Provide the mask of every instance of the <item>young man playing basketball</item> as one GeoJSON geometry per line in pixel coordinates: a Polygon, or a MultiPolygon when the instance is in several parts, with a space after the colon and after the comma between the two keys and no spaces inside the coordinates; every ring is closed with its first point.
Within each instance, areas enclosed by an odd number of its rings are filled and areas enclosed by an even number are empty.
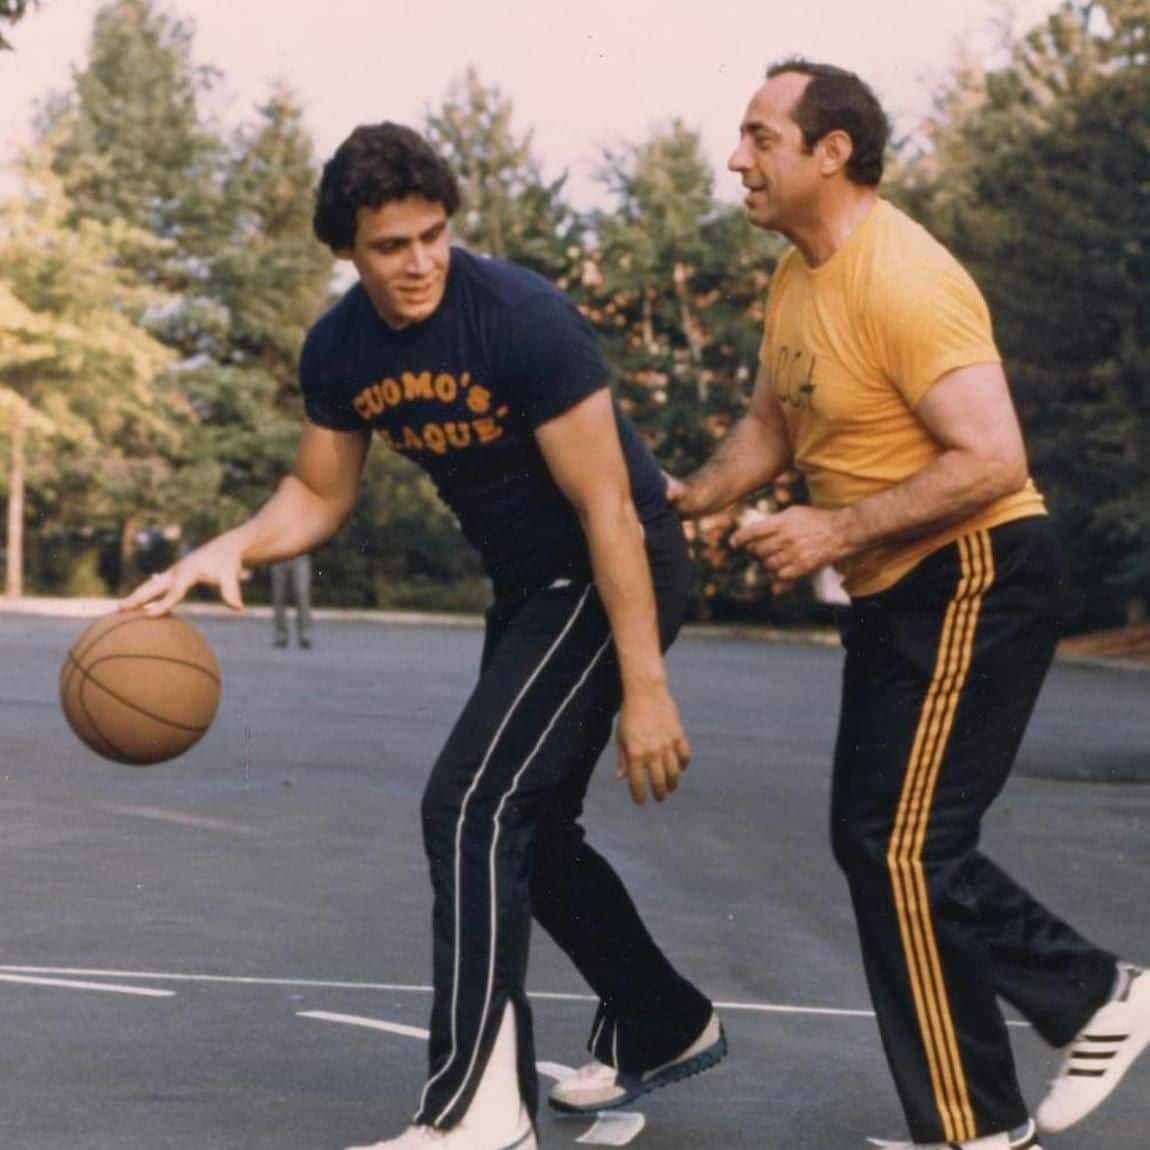
{"type": "Polygon", "coordinates": [[[710,1001],[675,970],[654,943],[612,867],[585,842],[579,820],[588,779],[618,713],[619,770],[636,802],[668,796],[688,762],[689,749],[668,684],[662,653],[679,629],[690,573],[683,536],[656,463],[612,399],[595,335],[567,298],[540,277],[512,264],[480,259],[449,245],[449,220],[460,200],[453,174],[416,133],[391,123],[356,129],[323,170],[315,218],[316,235],[358,271],[359,283],[309,332],[300,371],[307,415],[293,472],[254,518],[213,540],[143,586],[124,603],[167,612],[196,584],[212,584],[236,608],[242,569],[308,551],[333,535],[351,512],[372,435],[424,466],[483,559],[494,588],[479,681],[432,771],[421,809],[433,888],[434,995],[428,1079],[409,1130],[375,1149],[507,1150],[533,1147],[537,1085],[525,975],[532,914],[570,956],[600,998],[589,1046],[595,1061],[552,1091],[551,1104],[567,1113],[594,1112],[713,1065],[725,1054],[725,1040],[710,1001]]]}
{"type": "Polygon", "coordinates": [[[792,241],[772,280],[756,385],[748,414],[698,472],[670,487],[681,512],[693,516],[719,509],[764,486],[793,464],[808,480],[813,506],[792,508],[741,528],[734,536],[783,584],[835,563],[853,600],[843,629],[846,658],[832,797],[832,839],[853,899],[866,972],[886,1052],[914,1141],[902,1150],[1038,1150],[1038,1135],[1019,1088],[999,996],[1014,1004],[1048,1042],[1069,1048],[1061,1073],[1035,1114],[1040,1129],[1059,1131],[1084,1117],[1106,1097],[1150,1038],[1150,977],[1088,942],[1029,895],[978,850],[981,817],[1003,787],[1056,646],[1063,567],[1037,490],[1028,478],[1025,450],[983,299],[968,275],[942,246],[877,193],[888,135],[887,119],[870,89],[848,71],[802,61],[775,65],[749,103],[729,167],[743,178],[749,220],[792,241]]]}

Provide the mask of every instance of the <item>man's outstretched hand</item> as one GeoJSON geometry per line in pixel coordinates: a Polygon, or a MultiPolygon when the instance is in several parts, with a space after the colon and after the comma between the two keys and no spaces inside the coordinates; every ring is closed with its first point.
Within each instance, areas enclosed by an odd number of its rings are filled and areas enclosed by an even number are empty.
{"type": "Polygon", "coordinates": [[[190,589],[200,584],[217,587],[224,603],[236,610],[244,609],[239,585],[244,573],[239,545],[226,536],[220,536],[192,552],[164,571],[153,575],[119,603],[119,610],[124,611],[142,608],[147,615],[165,615],[185,598],[190,589]]]}

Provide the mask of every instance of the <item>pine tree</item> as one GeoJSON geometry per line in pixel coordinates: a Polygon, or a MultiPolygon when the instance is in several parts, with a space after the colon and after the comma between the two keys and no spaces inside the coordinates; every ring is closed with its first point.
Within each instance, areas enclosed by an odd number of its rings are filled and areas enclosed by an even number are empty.
{"type": "MultiPolygon", "coordinates": [[[[594,216],[588,313],[599,328],[619,384],[625,408],[648,437],[662,464],[673,474],[684,474],[701,464],[744,409],[754,378],[772,244],[749,226],[741,209],[719,207],[714,198],[712,175],[697,134],[676,120],[644,142],[606,153],[599,177],[614,199],[611,209],[594,216]]],[[[733,512],[692,525],[701,596],[695,607],[698,616],[748,609],[749,602],[764,603],[764,584],[757,567],[725,546],[733,512]]]]}
{"type": "Polygon", "coordinates": [[[43,114],[44,128],[52,131],[57,141],[53,167],[61,178],[75,216],[106,222],[119,221],[173,242],[163,265],[148,264],[148,274],[169,289],[193,290],[202,275],[202,262],[219,243],[221,222],[216,180],[222,144],[202,125],[199,103],[213,82],[214,73],[193,63],[191,26],[167,14],[154,0],[114,0],[96,12],[87,66],[76,75],[72,92],[50,103],[43,114]]]}
{"type": "Polygon", "coordinates": [[[1006,66],[981,78],[970,69],[942,94],[925,153],[905,160],[899,190],[908,204],[967,264],[987,294],[1030,447],[1032,469],[1046,494],[1083,594],[1079,625],[1109,623],[1142,616],[1150,599],[1150,345],[1150,205],[1144,192],[1150,181],[1150,5],[1144,0],[1069,1],[1018,41],[1006,66]]]}
{"type": "Polygon", "coordinates": [[[484,86],[474,68],[469,68],[462,78],[453,84],[443,108],[427,117],[426,137],[454,170],[461,184],[462,204],[453,226],[458,240],[476,252],[521,263],[566,286],[572,285],[580,257],[578,217],[562,199],[566,175],[547,182],[533,148],[532,132],[518,134],[513,125],[514,107],[496,86],[484,86]]]}

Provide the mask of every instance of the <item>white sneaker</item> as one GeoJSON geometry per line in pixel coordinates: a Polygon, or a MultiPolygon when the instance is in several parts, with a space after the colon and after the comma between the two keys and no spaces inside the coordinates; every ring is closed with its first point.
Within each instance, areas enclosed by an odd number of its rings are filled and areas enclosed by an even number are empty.
{"type": "Polygon", "coordinates": [[[349,1147],[348,1150],[537,1150],[537,1140],[525,1108],[521,1108],[519,1128],[510,1140],[486,1141],[465,1121],[447,1131],[424,1125],[413,1125],[396,1138],[375,1143],[369,1146],[349,1147]]]}
{"type": "Polygon", "coordinates": [[[351,1147],[347,1150],[537,1150],[537,1140],[530,1118],[519,1094],[516,1060],[516,1028],[513,1008],[509,1002],[505,1008],[489,1059],[466,1113],[456,1126],[443,1130],[427,1125],[413,1125],[396,1138],[375,1143],[369,1146],[351,1147]]]}
{"type": "Polygon", "coordinates": [[[882,1147],[888,1150],[1041,1150],[1037,1135],[1035,1122],[1031,1119],[1026,1125],[1012,1132],[995,1134],[965,1142],[945,1142],[925,1144],[902,1141],[886,1141],[870,1138],[867,1144],[873,1147],[882,1147]]]}
{"type": "Polygon", "coordinates": [[[1150,977],[1147,972],[1128,964],[1120,964],[1114,996],[1096,1012],[1066,1050],[1062,1064],[1048,1092],[1035,1113],[1040,1130],[1051,1133],[1059,1132],[1082,1119],[1106,1099],[1138,1056],[1150,1043],[1150,977]]]}
{"type": "Polygon", "coordinates": [[[565,1115],[586,1114],[619,1107],[650,1091],[697,1074],[717,1064],[727,1053],[726,1037],[717,1014],[713,1011],[705,1027],[696,1040],[678,1057],[663,1065],[642,1073],[621,1071],[595,1060],[579,1068],[571,1075],[558,1082],[551,1090],[548,1101],[553,1110],[565,1115]]]}

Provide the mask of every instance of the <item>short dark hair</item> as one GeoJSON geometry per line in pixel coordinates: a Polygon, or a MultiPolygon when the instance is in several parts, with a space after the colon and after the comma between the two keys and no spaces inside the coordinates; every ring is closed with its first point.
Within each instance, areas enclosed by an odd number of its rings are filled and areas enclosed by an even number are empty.
{"type": "Polygon", "coordinates": [[[800,128],[808,150],[832,131],[841,130],[851,137],[853,148],[846,170],[847,179],[859,185],[876,187],[882,179],[885,152],[891,133],[889,120],[872,89],[855,74],[832,65],[815,63],[800,57],[793,57],[772,64],[766,72],[767,80],[781,74],[794,73],[810,77],[810,81],[793,109],[793,118],[800,128]]]}
{"type": "Polygon", "coordinates": [[[323,167],[313,219],[313,229],[318,239],[335,251],[354,247],[359,208],[376,209],[386,203],[417,195],[441,204],[449,217],[457,210],[460,200],[458,183],[450,167],[417,132],[400,124],[385,122],[357,127],[323,167]]]}

